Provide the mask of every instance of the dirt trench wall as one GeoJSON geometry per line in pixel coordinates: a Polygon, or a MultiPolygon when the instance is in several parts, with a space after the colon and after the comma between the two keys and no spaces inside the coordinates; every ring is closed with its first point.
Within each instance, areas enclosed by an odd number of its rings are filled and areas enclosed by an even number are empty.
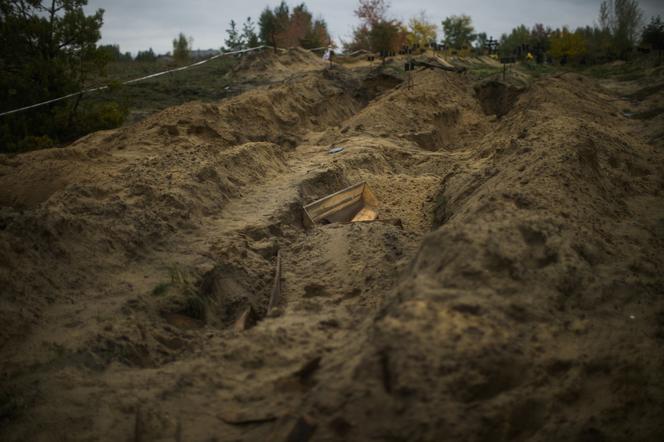
{"type": "Polygon", "coordinates": [[[522,86],[518,87],[505,82],[494,80],[490,80],[475,86],[475,92],[482,108],[485,114],[501,117],[509,112],[514,105],[519,95],[523,93],[526,88],[522,86]]]}
{"type": "MultiPolygon", "coordinates": [[[[236,195],[243,186],[285,169],[283,148],[269,143],[248,143],[222,151],[210,148],[193,150],[176,148],[164,155],[145,158],[121,169],[116,177],[109,179],[101,175],[96,182],[79,182],[54,193],[43,203],[34,208],[19,210],[4,208],[0,211],[1,237],[6,247],[2,250],[2,261],[7,263],[4,287],[8,294],[26,293],[13,301],[23,314],[13,317],[13,313],[3,314],[5,320],[13,324],[30,324],[24,316],[39,317],[39,306],[47,300],[38,294],[53,292],[53,302],[65,290],[75,291],[95,282],[90,277],[91,269],[100,269],[107,265],[120,265],[127,260],[136,260],[163,245],[171,235],[196,229],[199,218],[221,210],[228,199],[236,195]],[[39,274],[33,274],[31,263],[42,263],[39,274]],[[20,305],[33,305],[29,310],[21,310],[20,305]]],[[[18,330],[9,326],[3,329],[2,344],[18,330]]],[[[27,163],[18,167],[31,171],[35,170],[27,163]]],[[[37,165],[48,170],[47,161],[37,165]]]]}
{"type": "Polygon", "coordinates": [[[343,134],[355,135],[364,134],[376,137],[400,139],[410,143],[414,143],[423,149],[433,151],[463,147],[470,139],[469,134],[486,130],[486,120],[477,101],[470,95],[467,82],[458,74],[428,70],[420,72],[414,78],[418,85],[415,92],[408,88],[407,84],[403,83],[396,88],[387,92],[345,122],[341,130],[343,134]]]}
{"type": "MultiPolygon", "coordinates": [[[[151,248],[165,237],[183,229],[196,228],[196,218],[219,211],[227,200],[246,184],[284,170],[284,149],[291,147],[310,129],[321,129],[336,124],[358,110],[363,104],[354,97],[360,83],[343,70],[305,73],[283,83],[257,89],[217,104],[192,103],[168,109],[129,127],[92,134],[81,139],[64,149],[53,149],[2,159],[0,165],[0,202],[8,209],[4,218],[8,237],[23,238],[24,244],[30,244],[39,231],[54,231],[53,239],[63,246],[61,253],[81,262],[87,262],[91,252],[84,247],[69,249],[73,244],[82,243],[101,253],[118,253],[132,258],[151,248]],[[30,231],[14,231],[27,222],[23,218],[29,218],[39,227],[30,231]],[[26,211],[16,216],[12,210],[26,211]],[[75,237],[81,241],[69,241],[75,237]]],[[[7,257],[10,262],[21,262],[19,257],[7,257]]]]}
{"type": "MultiPolygon", "coordinates": [[[[601,110],[590,104],[569,107],[564,97],[589,94],[583,85],[554,82],[538,85],[522,99],[539,103],[521,112],[513,111],[482,141],[471,158],[451,170],[442,181],[437,228],[426,236],[394,295],[389,297],[374,318],[359,358],[347,363],[328,379],[342,405],[334,420],[352,429],[353,440],[391,437],[397,440],[545,440],[625,437],[637,440],[654,440],[664,429],[655,409],[664,403],[663,359],[654,355],[662,342],[659,334],[664,284],[656,269],[664,267],[661,230],[656,227],[664,212],[651,206],[661,193],[661,153],[620,130],[621,123],[605,102],[601,110]],[[555,114],[547,113],[559,100],[566,105],[555,114]],[[602,118],[605,125],[596,125],[591,121],[602,118]],[[556,96],[554,100],[539,100],[543,96],[556,96]]],[[[328,390],[311,399],[311,403],[329,403],[328,390]]]]}
{"type": "Polygon", "coordinates": [[[662,155],[629,126],[614,102],[586,78],[572,75],[546,78],[521,94],[502,118],[485,115],[467,76],[416,70],[413,89],[401,85],[368,102],[357,77],[335,68],[315,73],[308,72],[213,105],[196,103],[172,108],[131,127],[90,135],[66,149],[5,158],[0,163],[0,234],[0,279],[5,282],[0,307],[3,382],[0,397],[10,399],[0,419],[10,416],[0,432],[12,441],[77,436],[83,439],[284,440],[304,427],[312,440],[656,440],[662,432],[664,307],[662,303],[664,255],[662,155]],[[367,181],[381,204],[378,222],[332,224],[305,231],[300,224],[301,205],[360,181],[367,181]],[[265,316],[278,248],[281,252],[283,300],[273,315],[265,316]],[[236,330],[233,322],[250,305],[261,320],[246,330],[236,330]],[[18,205],[10,191],[18,190],[27,203],[18,205]],[[330,144],[345,148],[342,153],[328,154],[330,144]]]}

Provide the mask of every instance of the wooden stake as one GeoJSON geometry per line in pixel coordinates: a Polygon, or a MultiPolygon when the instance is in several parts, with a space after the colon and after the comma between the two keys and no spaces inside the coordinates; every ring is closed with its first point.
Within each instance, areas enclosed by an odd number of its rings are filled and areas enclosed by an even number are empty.
{"type": "Polygon", "coordinates": [[[273,308],[280,302],[281,280],[281,262],[280,251],[277,251],[276,262],[276,267],[273,285],[271,294],[270,299],[267,310],[267,315],[269,316],[273,308]]]}

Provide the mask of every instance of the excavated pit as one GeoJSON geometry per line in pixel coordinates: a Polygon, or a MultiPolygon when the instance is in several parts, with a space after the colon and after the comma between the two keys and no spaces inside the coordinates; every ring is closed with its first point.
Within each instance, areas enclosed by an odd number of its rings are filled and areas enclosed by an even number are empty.
{"type": "Polygon", "coordinates": [[[494,115],[501,117],[507,114],[514,106],[518,98],[526,89],[521,86],[517,86],[497,80],[490,80],[475,86],[475,92],[483,110],[486,115],[494,115]]]}
{"type": "Polygon", "coordinates": [[[661,349],[664,281],[657,270],[663,267],[662,154],[638,134],[644,122],[621,118],[618,105],[588,79],[568,74],[536,81],[528,90],[494,81],[475,86],[466,76],[433,70],[415,71],[411,88],[364,66],[355,71],[326,65],[300,51],[244,59],[247,78],[279,80],[215,104],[192,103],[172,108],[129,127],[89,136],[64,149],[36,152],[0,160],[0,277],[3,283],[0,397],[10,406],[2,408],[0,438],[9,441],[58,439],[103,440],[291,440],[304,429],[310,440],[603,440],[619,434],[633,440],[655,440],[664,430],[659,411],[664,404],[661,349]],[[367,182],[380,205],[380,217],[400,222],[332,223],[306,229],[301,216],[304,205],[354,184],[367,182]],[[276,276],[280,289],[279,304],[267,314],[276,276]],[[332,145],[345,149],[330,155],[332,145]]]}
{"type": "Polygon", "coordinates": [[[379,204],[370,188],[366,182],[363,182],[347,187],[313,202],[303,206],[303,211],[304,223],[307,227],[311,228],[318,224],[329,224],[339,222],[349,222],[372,221],[376,219],[378,215],[379,204]]]}

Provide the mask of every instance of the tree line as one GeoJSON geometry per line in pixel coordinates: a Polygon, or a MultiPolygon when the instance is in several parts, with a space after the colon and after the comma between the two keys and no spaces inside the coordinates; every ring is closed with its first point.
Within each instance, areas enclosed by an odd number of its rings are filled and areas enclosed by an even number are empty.
{"type": "Polygon", "coordinates": [[[601,3],[597,23],[593,26],[580,27],[573,31],[566,27],[554,29],[542,24],[536,24],[531,28],[524,25],[517,26],[509,33],[501,35],[499,40],[495,40],[484,32],[476,32],[470,15],[451,15],[440,23],[442,38],[438,40],[438,26],[427,19],[424,12],[406,22],[390,17],[388,3],[384,0],[359,0],[355,14],[361,23],[354,28],[352,38],[343,44],[346,51],[366,50],[374,52],[394,53],[406,46],[429,47],[445,50],[453,54],[493,54],[522,58],[531,57],[539,62],[550,61],[588,63],[595,63],[628,58],[638,51],[654,51],[661,54],[664,43],[664,27],[660,17],[653,17],[645,27],[643,13],[637,0],[606,0],[601,3]]]}
{"type": "Polygon", "coordinates": [[[660,54],[664,48],[664,25],[659,17],[653,17],[644,27],[644,15],[637,0],[610,0],[601,2],[597,22],[592,26],[579,27],[574,30],[567,27],[553,29],[542,24],[537,24],[530,28],[524,25],[517,26],[508,34],[503,34],[500,39],[500,54],[525,56],[530,52],[539,62],[556,60],[562,63],[571,62],[584,64],[608,62],[619,59],[629,59],[639,52],[655,52],[660,54]]]}
{"type": "Polygon", "coordinates": [[[311,49],[326,46],[332,43],[325,20],[321,18],[315,18],[304,3],[299,4],[291,9],[286,2],[282,2],[274,8],[266,7],[261,13],[258,20],[258,31],[256,31],[256,25],[249,16],[240,29],[235,21],[231,20],[226,31],[227,35],[224,50],[235,51],[257,47],[262,45],[271,46],[276,50],[277,48],[300,47],[311,49]]]}
{"type": "MultiPolygon", "coordinates": [[[[304,2],[292,7],[283,1],[274,8],[266,7],[260,14],[257,23],[249,16],[241,24],[232,19],[229,23],[221,51],[236,51],[259,47],[263,45],[277,48],[300,47],[307,49],[325,47],[333,43],[325,20],[321,17],[315,17],[304,2]]],[[[130,53],[121,53],[119,45],[108,45],[101,47],[113,61],[128,61],[153,62],[161,58],[172,58],[176,64],[186,63],[193,58],[193,37],[179,33],[172,43],[173,51],[162,55],[156,55],[152,48],[144,51],[139,51],[134,58],[130,53]]]]}

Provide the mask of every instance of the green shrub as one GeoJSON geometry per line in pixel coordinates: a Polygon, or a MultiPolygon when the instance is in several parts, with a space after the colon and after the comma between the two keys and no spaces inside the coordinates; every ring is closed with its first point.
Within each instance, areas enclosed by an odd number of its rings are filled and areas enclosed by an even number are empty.
{"type": "Polygon", "coordinates": [[[82,135],[90,132],[115,128],[121,126],[129,113],[127,108],[116,102],[95,103],[89,110],[83,112],[80,118],[79,129],[82,135]]]}
{"type": "Polygon", "coordinates": [[[44,135],[42,136],[30,136],[26,137],[19,141],[8,146],[7,152],[12,153],[17,153],[54,147],[55,143],[49,136],[44,135]]]}
{"type": "Polygon", "coordinates": [[[71,107],[61,107],[56,111],[53,119],[53,123],[59,140],[63,142],[68,142],[95,131],[111,129],[121,126],[124,122],[128,114],[128,108],[115,101],[99,101],[90,103],[82,102],[73,115],[71,107]]]}
{"type": "Polygon", "coordinates": [[[171,283],[166,282],[162,282],[155,286],[152,291],[152,295],[156,296],[160,296],[166,293],[171,286],[171,283]]]}

